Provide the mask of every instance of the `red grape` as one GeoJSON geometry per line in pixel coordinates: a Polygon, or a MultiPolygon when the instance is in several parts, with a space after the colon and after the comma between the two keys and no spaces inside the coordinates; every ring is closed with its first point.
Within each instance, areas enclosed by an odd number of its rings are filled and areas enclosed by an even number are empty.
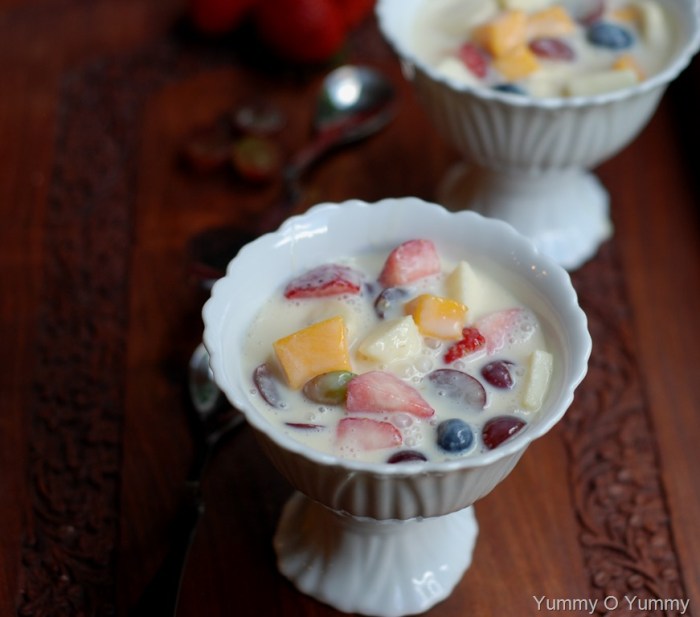
{"type": "Polygon", "coordinates": [[[490,450],[497,447],[521,430],[527,424],[521,419],[514,416],[499,416],[491,419],[486,422],[482,430],[482,436],[485,446],[490,450]]]}
{"type": "Polygon", "coordinates": [[[572,61],[575,59],[575,52],[567,43],[560,39],[556,38],[543,37],[532,40],[529,45],[532,52],[538,56],[549,60],[572,61]]]}
{"type": "Polygon", "coordinates": [[[500,360],[496,360],[487,364],[482,368],[481,373],[485,380],[490,384],[495,387],[503,389],[510,389],[513,385],[513,379],[509,368],[510,362],[500,360]]]}

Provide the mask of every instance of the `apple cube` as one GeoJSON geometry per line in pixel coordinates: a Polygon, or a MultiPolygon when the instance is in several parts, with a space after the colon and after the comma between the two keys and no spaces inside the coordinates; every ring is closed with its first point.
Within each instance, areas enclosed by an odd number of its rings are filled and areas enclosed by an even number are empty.
{"type": "Polygon", "coordinates": [[[349,303],[340,296],[325,298],[321,298],[315,301],[309,311],[308,319],[306,323],[310,324],[326,320],[340,315],[344,321],[348,348],[352,348],[358,341],[366,320],[371,318],[372,308],[363,303],[349,303]]]}
{"type": "Polygon", "coordinates": [[[500,57],[517,47],[524,45],[526,41],[527,17],[525,12],[521,10],[509,10],[499,14],[496,18],[476,28],[472,36],[473,40],[484,48],[495,57],[500,57]]]}
{"type": "Polygon", "coordinates": [[[657,2],[649,0],[642,0],[621,8],[616,11],[614,16],[618,19],[635,23],[646,43],[652,46],[664,45],[673,30],[669,25],[666,13],[662,6],[657,2]]]}
{"type": "Polygon", "coordinates": [[[548,352],[541,350],[536,350],[530,355],[529,362],[522,398],[522,402],[525,408],[530,411],[535,411],[540,408],[546,395],[553,370],[553,356],[548,352]]]}
{"type": "Polygon", "coordinates": [[[571,79],[566,86],[567,93],[571,96],[588,96],[595,95],[632,86],[638,83],[638,78],[635,72],[628,69],[622,70],[609,70],[579,75],[571,79]]]}
{"type": "Polygon", "coordinates": [[[506,53],[494,59],[494,67],[507,81],[516,81],[525,77],[535,72],[539,69],[540,65],[536,55],[531,51],[527,45],[521,45],[512,49],[506,53]]]}
{"type": "Polygon", "coordinates": [[[520,10],[528,12],[531,12],[543,9],[551,4],[552,0],[499,0],[499,3],[502,9],[507,10],[520,10]]]}
{"type": "Polygon", "coordinates": [[[528,82],[528,93],[534,97],[546,98],[547,97],[558,97],[563,96],[564,93],[562,83],[558,80],[554,80],[545,75],[533,75],[528,82]]]}
{"type": "Polygon", "coordinates": [[[649,45],[655,46],[664,45],[667,41],[673,31],[673,29],[669,23],[666,12],[662,6],[656,2],[648,1],[638,2],[640,13],[640,20],[639,27],[643,37],[649,45]]]}
{"type": "Polygon", "coordinates": [[[364,338],[358,349],[361,354],[373,360],[387,364],[397,360],[411,358],[420,354],[423,344],[423,339],[411,315],[396,319],[384,321],[364,338]]]}
{"type": "Polygon", "coordinates": [[[576,28],[575,23],[565,8],[559,5],[555,5],[539,11],[528,16],[527,23],[527,35],[529,39],[548,37],[560,37],[568,35],[574,32],[576,28]]]}
{"type": "Polygon", "coordinates": [[[465,65],[463,62],[454,57],[447,57],[440,61],[436,68],[437,72],[450,79],[469,85],[475,86],[481,83],[480,79],[473,74],[465,65]]]}
{"type": "Polygon", "coordinates": [[[463,304],[454,300],[429,294],[421,294],[405,305],[405,312],[412,316],[420,332],[425,336],[449,340],[457,340],[461,338],[468,311],[467,307],[463,304]]]}
{"type": "Polygon", "coordinates": [[[295,332],[274,342],[273,347],[290,388],[299,389],[310,379],[320,374],[332,371],[343,370],[351,370],[350,358],[346,338],[346,330],[344,321],[340,315],[311,325],[295,332]]]}
{"type": "Polygon", "coordinates": [[[454,269],[448,276],[445,282],[445,286],[448,297],[466,306],[472,311],[479,294],[479,282],[476,274],[468,262],[464,261],[460,261],[454,269]]]}

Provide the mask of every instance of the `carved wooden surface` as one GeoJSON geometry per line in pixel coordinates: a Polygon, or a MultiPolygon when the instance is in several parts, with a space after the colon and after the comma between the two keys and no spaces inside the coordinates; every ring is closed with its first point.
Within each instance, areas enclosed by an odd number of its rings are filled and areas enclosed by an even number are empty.
{"type": "MultiPolygon", "coordinates": [[[[0,380],[0,463],[0,615],[125,615],[162,559],[190,456],[185,379],[186,362],[201,334],[200,306],[207,296],[191,276],[190,240],[201,230],[221,224],[247,225],[277,197],[278,185],[252,189],[227,173],[199,177],[182,168],[178,156],[184,139],[196,128],[261,92],[284,108],[289,122],[280,140],[288,153],[308,140],[313,99],[322,73],[248,61],[245,38],[207,45],[172,26],[180,6],[168,2],[156,9],[140,2],[65,2],[0,3],[0,69],[9,93],[0,100],[0,128],[6,148],[0,163],[0,274],[0,332],[9,347],[0,380]]],[[[573,276],[595,342],[589,373],[564,421],[533,446],[510,477],[476,507],[481,531],[473,565],[451,597],[430,611],[430,616],[583,613],[582,606],[609,616],[700,614],[700,483],[696,471],[700,425],[698,380],[700,233],[691,114],[698,95],[695,66],[671,90],[649,126],[635,143],[597,171],[613,198],[616,237],[573,276]]],[[[207,511],[191,556],[181,600],[180,615],[333,615],[337,612],[297,593],[276,571],[270,541],[280,509],[290,491],[259,452],[245,429],[217,457],[205,484],[207,511]]],[[[345,59],[374,64],[389,74],[400,91],[398,119],[378,136],[334,155],[307,176],[301,209],[315,202],[412,194],[432,200],[437,182],[457,156],[433,132],[371,19],[353,36],[345,59]]]]}

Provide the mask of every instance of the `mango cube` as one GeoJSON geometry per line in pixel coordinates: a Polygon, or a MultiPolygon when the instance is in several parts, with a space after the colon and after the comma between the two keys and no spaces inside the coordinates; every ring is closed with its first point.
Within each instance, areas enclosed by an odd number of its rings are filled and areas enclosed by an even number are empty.
{"type": "Polygon", "coordinates": [[[628,4],[615,9],[611,12],[611,16],[614,20],[623,22],[636,23],[639,19],[640,15],[638,7],[633,4],[628,4]]]}
{"type": "Polygon", "coordinates": [[[541,407],[548,389],[553,369],[553,356],[548,352],[541,350],[536,350],[530,355],[528,368],[523,392],[522,401],[525,408],[530,411],[536,411],[541,407]]]}
{"type": "Polygon", "coordinates": [[[494,19],[476,28],[473,32],[472,37],[475,42],[483,47],[491,54],[496,57],[500,57],[514,48],[524,45],[526,41],[527,14],[521,10],[510,10],[501,13],[494,19]]]}
{"type": "Polygon", "coordinates": [[[509,81],[516,81],[525,77],[537,71],[540,65],[534,53],[525,45],[520,45],[504,55],[494,59],[494,66],[503,77],[509,81]]]}
{"type": "Polygon", "coordinates": [[[423,294],[418,296],[405,305],[405,312],[412,316],[421,334],[431,337],[449,340],[457,340],[461,338],[467,314],[467,307],[461,303],[451,299],[428,294],[423,294]]]}
{"type": "Polygon", "coordinates": [[[631,54],[621,54],[615,61],[611,67],[615,70],[630,70],[635,73],[639,81],[645,80],[645,74],[642,68],[636,60],[631,54]]]}
{"type": "Polygon", "coordinates": [[[532,14],[527,19],[526,29],[528,38],[532,39],[543,37],[559,37],[568,35],[574,32],[576,28],[574,21],[566,10],[560,5],[555,5],[532,14]]]}
{"type": "Polygon", "coordinates": [[[373,360],[387,364],[397,360],[411,358],[421,353],[423,345],[422,337],[411,315],[396,319],[384,321],[364,338],[358,349],[361,354],[373,360]]]}
{"type": "Polygon", "coordinates": [[[320,374],[337,370],[351,370],[350,358],[346,338],[346,330],[344,320],[340,315],[320,322],[315,323],[278,340],[273,343],[273,348],[289,385],[292,389],[299,389],[310,379],[320,374]]]}

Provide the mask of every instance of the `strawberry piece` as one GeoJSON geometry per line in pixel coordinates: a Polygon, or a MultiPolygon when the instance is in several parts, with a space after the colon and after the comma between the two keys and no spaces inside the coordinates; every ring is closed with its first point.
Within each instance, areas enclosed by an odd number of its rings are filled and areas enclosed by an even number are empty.
{"type": "Polygon", "coordinates": [[[480,48],[472,42],[465,42],[459,49],[457,55],[467,68],[477,77],[481,79],[486,77],[488,70],[489,58],[485,51],[480,48]]]}
{"type": "Polygon", "coordinates": [[[437,273],[441,272],[441,263],[435,246],[431,240],[415,239],[402,243],[391,252],[386,260],[379,278],[380,283],[386,287],[392,287],[404,285],[437,273]]]}
{"type": "Polygon", "coordinates": [[[347,385],[346,409],[349,413],[360,412],[376,412],[380,413],[393,412],[405,412],[421,418],[431,418],[435,413],[434,409],[426,402],[417,390],[391,373],[380,371],[371,371],[354,377],[347,385]]]}
{"type": "Polygon", "coordinates": [[[345,27],[343,17],[335,4],[329,0],[265,0],[259,2],[254,10],[253,17],[260,40],[281,57],[286,58],[294,62],[321,62],[327,60],[341,48],[345,38],[345,27]]]}
{"type": "Polygon", "coordinates": [[[484,347],[486,343],[486,339],[476,327],[465,327],[462,331],[462,339],[450,346],[444,356],[444,361],[449,364],[459,359],[484,347]]]}
{"type": "Polygon", "coordinates": [[[224,34],[239,25],[258,0],[189,0],[188,10],[190,18],[196,29],[203,33],[213,35],[224,34]]]}
{"type": "Polygon", "coordinates": [[[513,344],[524,342],[528,340],[536,330],[538,324],[535,315],[528,309],[518,307],[497,311],[484,316],[478,319],[475,324],[486,340],[486,353],[491,354],[513,344]]]}
{"type": "Polygon", "coordinates": [[[396,447],[402,444],[402,436],[398,428],[388,422],[361,417],[348,417],[340,420],[336,431],[337,445],[344,449],[364,451],[396,447]]]}
{"type": "Polygon", "coordinates": [[[286,298],[290,299],[314,297],[314,298],[345,294],[357,295],[361,292],[362,275],[358,272],[349,267],[337,264],[324,264],[309,271],[292,280],[285,289],[284,294],[286,298]]]}
{"type": "Polygon", "coordinates": [[[341,14],[346,28],[348,30],[352,29],[359,25],[369,14],[371,14],[375,4],[375,0],[332,0],[332,3],[337,7],[341,14]]]}

